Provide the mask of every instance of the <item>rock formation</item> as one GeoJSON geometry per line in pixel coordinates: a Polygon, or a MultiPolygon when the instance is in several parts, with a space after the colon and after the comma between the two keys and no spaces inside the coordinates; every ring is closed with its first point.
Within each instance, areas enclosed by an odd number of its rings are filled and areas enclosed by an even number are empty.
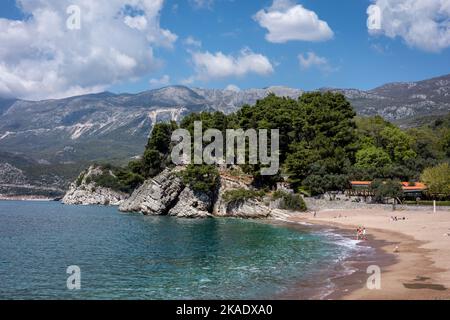
{"type": "Polygon", "coordinates": [[[147,180],[141,187],[134,191],[130,198],[123,202],[119,208],[120,211],[125,212],[140,212],[146,215],[164,215],[168,214],[169,210],[174,207],[183,189],[183,185],[181,179],[176,175],[176,170],[166,169],[155,178],[147,180]]]}
{"type": "Polygon", "coordinates": [[[82,174],[73,184],[63,200],[64,204],[101,204],[119,205],[120,212],[134,212],[146,215],[169,216],[187,218],[228,217],[258,219],[270,218],[276,207],[270,199],[258,200],[248,200],[228,203],[223,200],[223,196],[226,191],[236,189],[250,189],[251,180],[243,178],[233,177],[222,173],[216,188],[207,192],[194,191],[189,185],[185,185],[179,175],[183,168],[181,167],[166,169],[157,176],[144,182],[142,186],[135,190],[131,196],[98,186],[90,180],[97,175],[104,174],[101,168],[91,167],[88,171],[82,174]]]}
{"type": "MultiPolygon", "coordinates": [[[[128,194],[100,186],[95,183],[95,177],[105,173],[103,169],[97,166],[91,166],[89,169],[81,174],[76,181],[71,184],[69,190],[62,200],[62,203],[70,205],[108,205],[117,206],[119,205],[130,196],[128,194]]],[[[112,174],[110,171],[106,174],[112,174]]]]}

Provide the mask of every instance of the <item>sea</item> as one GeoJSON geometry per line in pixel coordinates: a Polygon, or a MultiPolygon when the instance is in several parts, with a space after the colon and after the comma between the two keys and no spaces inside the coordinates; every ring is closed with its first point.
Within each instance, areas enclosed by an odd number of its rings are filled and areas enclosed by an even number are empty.
{"type": "Polygon", "coordinates": [[[193,220],[120,213],[115,207],[87,206],[67,206],[57,202],[17,201],[0,201],[0,300],[139,300],[274,299],[294,290],[300,299],[323,299],[334,290],[332,279],[338,275],[352,273],[344,262],[361,250],[357,242],[330,229],[314,228],[310,226],[226,218],[193,220]]]}

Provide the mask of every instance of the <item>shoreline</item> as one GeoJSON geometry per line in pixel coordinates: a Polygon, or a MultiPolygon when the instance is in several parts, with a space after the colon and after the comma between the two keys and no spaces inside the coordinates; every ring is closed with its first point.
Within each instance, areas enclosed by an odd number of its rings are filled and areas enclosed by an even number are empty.
{"type": "MultiPolygon", "coordinates": [[[[415,212],[401,211],[393,212],[377,210],[337,210],[335,211],[320,211],[315,219],[312,213],[300,214],[293,214],[286,219],[286,223],[307,223],[321,227],[329,227],[335,229],[338,233],[349,236],[354,235],[357,227],[362,226],[368,228],[368,239],[358,245],[369,246],[375,250],[374,254],[359,259],[352,256],[343,262],[355,271],[350,275],[338,276],[331,279],[335,286],[335,290],[323,299],[340,300],[421,300],[450,299],[450,249],[450,236],[445,236],[441,233],[439,238],[439,231],[450,230],[450,213],[442,211],[431,216],[428,212],[415,212]],[[367,281],[370,276],[367,272],[367,268],[374,265],[379,266],[381,270],[381,290],[369,290],[366,285],[367,281]],[[394,222],[388,221],[391,215],[408,216],[407,220],[394,222]],[[432,229],[431,234],[427,232],[427,228],[432,229]],[[443,220],[443,224],[435,225],[443,220]],[[394,252],[397,246],[399,252],[394,252]]],[[[295,293],[291,293],[288,298],[296,298],[295,293]]],[[[297,293],[301,291],[299,287],[297,293]]]]}
{"type": "Polygon", "coordinates": [[[56,198],[49,198],[41,197],[43,198],[35,197],[16,197],[14,196],[10,197],[4,196],[0,196],[0,201],[15,201],[34,202],[49,202],[58,201],[58,199],[56,198]]]}

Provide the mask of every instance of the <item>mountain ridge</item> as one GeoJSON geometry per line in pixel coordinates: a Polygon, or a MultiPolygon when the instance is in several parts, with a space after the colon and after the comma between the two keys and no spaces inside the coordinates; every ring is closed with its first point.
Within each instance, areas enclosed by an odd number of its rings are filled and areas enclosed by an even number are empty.
{"type": "MultiPolygon", "coordinates": [[[[82,164],[105,161],[122,164],[142,152],[154,124],[161,121],[179,121],[189,113],[205,111],[235,112],[245,104],[253,105],[271,93],[296,99],[303,94],[303,90],[280,86],[274,86],[263,89],[230,90],[195,88],[183,86],[167,86],[162,88],[149,90],[136,94],[119,94],[104,92],[58,99],[35,101],[29,101],[17,99],[0,99],[0,163],[8,163],[25,172],[30,166],[10,163],[11,155],[22,158],[21,163],[32,163],[34,180],[39,181],[36,171],[48,172],[49,167],[61,166],[64,177],[69,176],[82,164]]],[[[358,115],[365,116],[381,115],[385,119],[409,126],[413,126],[416,118],[437,116],[450,112],[450,75],[443,76],[417,82],[407,82],[387,84],[368,91],[353,89],[324,88],[317,90],[323,92],[330,91],[343,93],[352,104],[358,115]]]]}

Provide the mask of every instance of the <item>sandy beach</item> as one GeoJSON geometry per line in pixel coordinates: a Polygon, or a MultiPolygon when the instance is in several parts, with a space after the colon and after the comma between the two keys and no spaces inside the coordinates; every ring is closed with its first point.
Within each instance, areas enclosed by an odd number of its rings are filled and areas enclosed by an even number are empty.
{"type": "Polygon", "coordinates": [[[442,299],[450,299],[450,211],[440,211],[436,213],[423,211],[389,211],[375,209],[371,210],[346,210],[324,211],[317,212],[314,218],[314,213],[294,214],[288,220],[292,222],[304,222],[337,228],[348,234],[356,236],[356,230],[359,226],[367,228],[367,241],[360,243],[375,248],[376,254],[368,261],[361,260],[348,262],[356,271],[352,276],[335,279],[337,290],[329,299],[357,299],[382,300],[425,299],[429,300],[442,299]],[[379,266],[381,270],[381,290],[369,290],[366,283],[369,276],[367,268],[373,265],[379,266]],[[394,216],[400,219],[392,222],[394,216]]]}

